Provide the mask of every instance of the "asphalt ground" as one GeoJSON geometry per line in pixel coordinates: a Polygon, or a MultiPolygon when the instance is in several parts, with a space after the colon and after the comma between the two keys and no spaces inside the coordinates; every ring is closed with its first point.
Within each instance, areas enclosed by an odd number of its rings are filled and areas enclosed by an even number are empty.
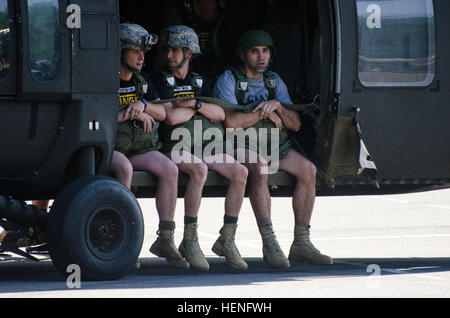
{"type": "MultiPolygon", "coordinates": [[[[223,258],[216,256],[211,250],[223,221],[224,198],[206,198],[202,200],[199,218],[199,238],[201,247],[210,265],[210,272],[203,272],[193,269],[180,269],[167,264],[165,260],[150,254],[148,250],[156,236],[158,222],[154,199],[139,199],[145,220],[145,238],[138,266],[127,275],[116,281],[100,282],[81,282],[79,288],[71,288],[63,276],[56,271],[47,256],[37,256],[42,260],[37,263],[9,254],[0,254],[0,299],[18,298],[22,299],[43,298],[123,298],[163,300],[172,299],[171,310],[188,310],[189,301],[194,299],[201,304],[201,299],[250,299],[254,302],[259,301],[272,302],[277,299],[312,298],[393,298],[448,298],[450,294],[450,189],[429,192],[379,196],[317,197],[311,227],[311,240],[320,251],[333,257],[334,266],[316,266],[303,263],[292,263],[290,269],[279,271],[270,269],[262,258],[262,244],[249,201],[245,198],[239,219],[236,242],[241,254],[249,265],[248,271],[242,272],[230,268],[223,258]]],[[[272,218],[276,234],[283,250],[287,256],[292,241],[293,225],[291,202],[290,198],[272,198],[272,218]]],[[[183,226],[183,199],[177,202],[175,240],[177,244],[181,241],[183,226]]]]}

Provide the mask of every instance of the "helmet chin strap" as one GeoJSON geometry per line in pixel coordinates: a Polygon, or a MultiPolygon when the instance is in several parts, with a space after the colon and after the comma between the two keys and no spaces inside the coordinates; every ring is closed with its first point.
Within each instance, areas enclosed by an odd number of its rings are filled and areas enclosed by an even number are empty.
{"type": "Polygon", "coordinates": [[[189,58],[187,55],[187,48],[183,47],[183,60],[177,66],[173,67],[168,67],[170,71],[174,71],[178,69],[181,69],[185,64],[189,58]]]}
{"type": "Polygon", "coordinates": [[[126,63],[124,64],[127,69],[133,73],[138,72],[140,72],[140,70],[130,66],[128,63],[126,63]]]}
{"type": "Polygon", "coordinates": [[[121,64],[125,66],[127,69],[133,73],[138,72],[140,72],[140,70],[133,67],[128,64],[126,57],[126,52],[120,54],[122,54],[121,60],[121,64]]]}
{"type": "Polygon", "coordinates": [[[256,73],[263,73],[267,71],[268,67],[252,67],[249,65],[246,66],[252,71],[256,73]]]}

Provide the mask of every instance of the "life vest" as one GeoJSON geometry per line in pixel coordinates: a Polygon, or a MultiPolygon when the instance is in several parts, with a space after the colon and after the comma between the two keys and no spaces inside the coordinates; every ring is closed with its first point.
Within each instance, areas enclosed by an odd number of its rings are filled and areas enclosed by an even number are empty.
{"type": "MultiPolygon", "coordinates": [[[[242,73],[240,69],[232,67],[230,70],[234,76],[236,85],[235,86],[235,94],[237,101],[239,105],[245,105],[244,99],[245,95],[248,91],[248,80],[246,76],[242,73]]],[[[275,76],[271,71],[267,71],[263,73],[264,82],[264,86],[268,92],[268,100],[275,99],[276,81],[275,76]]]]}
{"type": "Polygon", "coordinates": [[[163,80],[167,87],[170,98],[183,97],[190,97],[201,96],[202,92],[203,84],[203,77],[198,74],[193,72],[188,72],[191,80],[191,84],[193,96],[183,96],[183,87],[177,87],[175,76],[173,74],[165,72],[161,72],[162,76],[163,76],[163,80]]]}
{"type": "MultiPolygon", "coordinates": [[[[161,129],[161,138],[163,145],[161,151],[163,153],[171,151],[173,147],[181,141],[179,140],[172,140],[172,132],[178,128],[184,128],[188,130],[191,136],[190,146],[186,140],[186,148],[190,148],[191,152],[193,152],[194,142],[194,136],[198,136],[200,133],[203,138],[203,133],[209,128],[217,128],[221,130],[223,135],[225,134],[223,122],[212,122],[207,118],[199,114],[195,114],[192,118],[184,123],[173,125],[162,124],[161,129]],[[202,126],[198,125],[200,120],[202,126]],[[201,126],[201,132],[199,129],[201,126]]],[[[177,86],[175,77],[171,73],[161,72],[164,82],[168,89],[169,98],[193,98],[201,96],[204,81],[202,76],[194,72],[189,72],[191,87],[183,86],[177,86]]],[[[211,141],[202,139],[202,148],[211,142],[211,141]]],[[[223,140],[213,142],[223,143],[223,140]]]]}
{"type": "MultiPolygon", "coordinates": [[[[115,146],[115,150],[119,151],[127,156],[135,155],[147,152],[153,150],[159,150],[162,145],[159,139],[158,131],[159,127],[159,122],[157,121],[153,124],[151,133],[146,133],[143,129],[142,122],[135,120],[128,120],[118,124],[117,135],[115,146]]],[[[148,87],[148,82],[141,73],[135,72],[132,78],[136,89],[136,93],[138,100],[142,100],[147,93],[148,87]]],[[[120,108],[123,109],[129,105],[124,106],[120,108]]]]}
{"type": "MultiPolygon", "coordinates": [[[[235,95],[239,105],[245,105],[244,99],[245,95],[248,91],[248,79],[238,68],[230,68],[235,80],[235,95]]],[[[279,141],[278,145],[275,145],[273,150],[278,151],[280,159],[286,155],[291,146],[291,141],[286,127],[279,130],[279,141]]],[[[276,82],[275,75],[269,71],[263,72],[264,86],[268,92],[268,96],[267,100],[275,99],[276,82]]],[[[252,126],[251,127],[258,130],[264,128],[268,134],[267,135],[267,154],[271,156],[271,129],[276,127],[272,121],[264,119],[259,121],[252,126]]],[[[239,144],[238,147],[242,147],[262,154],[259,148],[260,140],[257,145],[246,139],[244,144],[239,144]]],[[[248,110],[251,111],[258,105],[254,103],[253,108],[248,110]]]]}

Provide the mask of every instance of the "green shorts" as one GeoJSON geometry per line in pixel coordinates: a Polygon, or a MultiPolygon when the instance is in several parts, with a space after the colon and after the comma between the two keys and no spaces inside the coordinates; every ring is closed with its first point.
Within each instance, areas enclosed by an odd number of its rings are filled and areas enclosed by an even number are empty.
{"type": "Polygon", "coordinates": [[[195,116],[185,123],[174,125],[163,124],[161,127],[161,136],[162,146],[160,151],[163,153],[171,152],[175,146],[177,150],[184,149],[194,154],[197,146],[201,147],[202,154],[211,155],[226,152],[224,137],[225,134],[224,129],[223,122],[212,122],[204,116],[195,116]]]}
{"type": "Polygon", "coordinates": [[[286,129],[276,129],[272,130],[275,126],[272,121],[264,120],[244,130],[237,130],[227,135],[226,143],[233,144],[234,149],[244,148],[257,153],[266,160],[275,160],[277,155],[279,160],[285,157],[288,152],[291,148],[292,144],[291,140],[286,129]],[[278,136],[274,136],[275,132],[278,136]]]}
{"type": "Polygon", "coordinates": [[[134,122],[132,121],[127,121],[118,124],[117,136],[116,140],[115,149],[123,154],[128,157],[148,152],[149,151],[157,151],[161,149],[162,143],[158,139],[158,134],[159,122],[155,123],[152,128],[152,132],[147,133],[134,122]]]}

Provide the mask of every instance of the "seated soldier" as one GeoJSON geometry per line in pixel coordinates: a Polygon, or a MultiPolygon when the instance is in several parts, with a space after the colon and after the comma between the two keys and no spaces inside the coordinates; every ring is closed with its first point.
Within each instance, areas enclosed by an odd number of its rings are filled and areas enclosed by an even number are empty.
{"type": "MultiPolygon", "coordinates": [[[[281,103],[292,104],[286,85],[276,73],[267,71],[273,52],[273,42],[270,34],[261,30],[252,30],[243,34],[239,41],[237,54],[243,63],[239,69],[228,70],[218,78],[214,91],[214,96],[234,104],[247,105],[254,108],[249,112],[245,112],[232,109],[225,110],[226,115],[225,126],[229,128],[258,129],[265,128],[277,128],[279,133],[279,146],[277,144],[278,168],[296,177],[296,183],[293,196],[293,208],[295,224],[294,231],[294,239],[290,249],[289,260],[294,261],[303,261],[314,264],[332,264],[333,260],[328,256],[321,254],[312,244],[309,239],[310,223],[315,197],[316,166],[292,148],[286,129],[297,131],[302,127],[298,112],[285,108],[281,103]]],[[[266,158],[261,158],[260,153],[268,154],[267,149],[255,148],[248,143],[242,146],[246,148],[246,163],[249,173],[249,196],[263,241],[263,253],[265,261],[273,268],[287,268],[291,266],[281,249],[273,231],[271,216],[271,199],[267,184],[268,180],[266,158]],[[248,160],[252,151],[258,151],[259,160],[254,163],[248,160]]]]}
{"type": "Polygon", "coordinates": [[[162,36],[162,45],[164,49],[167,69],[157,74],[153,81],[161,98],[191,97],[165,105],[167,114],[161,133],[163,144],[161,151],[169,156],[176,162],[179,169],[189,175],[189,180],[185,194],[185,221],[184,236],[179,248],[181,253],[193,267],[203,270],[208,270],[209,266],[199,245],[197,230],[198,226],[197,221],[203,187],[206,181],[208,168],[215,171],[229,180],[229,184],[225,199],[225,209],[224,224],[220,231],[220,236],[213,246],[213,251],[220,256],[225,256],[230,266],[243,270],[247,269],[247,264],[241,257],[234,241],[238,217],[243,200],[247,176],[247,169],[233,158],[220,151],[223,147],[223,134],[220,139],[215,141],[218,151],[213,151],[209,154],[202,154],[209,142],[203,141],[203,133],[206,128],[214,128],[223,133],[223,129],[224,110],[219,106],[195,99],[196,96],[211,96],[204,78],[200,75],[189,71],[191,60],[194,55],[200,53],[197,34],[188,26],[173,26],[164,30],[162,36]],[[188,134],[182,141],[175,140],[175,133],[181,129],[188,134]],[[201,134],[201,142],[197,144],[191,144],[197,133],[201,134]],[[196,147],[201,153],[197,154],[196,147]]]}
{"type": "Polygon", "coordinates": [[[145,78],[140,72],[144,62],[144,53],[150,49],[151,45],[156,44],[157,36],[148,34],[145,29],[138,25],[129,23],[120,24],[121,61],[120,72],[119,107],[117,139],[111,165],[111,170],[118,180],[130,188],[133,169],[147,171],[157,176],[158,180],[156,196],[156,206],[160,221],[159,225],[158,238],[152,246],[152,252],[161,257],[165,257],[170,264],[181,267],[189,268],[189,263],[181,256],[174,243],[174,231],[175,227],[174,216],[177,197],[178,181],[178,169],[175,164],[160,152],[161,143],[158,137],[158,130],[159,122],[165,120],[166,114],[164,106],[148,102],[159,98],[150,80],[145,78]]]}

